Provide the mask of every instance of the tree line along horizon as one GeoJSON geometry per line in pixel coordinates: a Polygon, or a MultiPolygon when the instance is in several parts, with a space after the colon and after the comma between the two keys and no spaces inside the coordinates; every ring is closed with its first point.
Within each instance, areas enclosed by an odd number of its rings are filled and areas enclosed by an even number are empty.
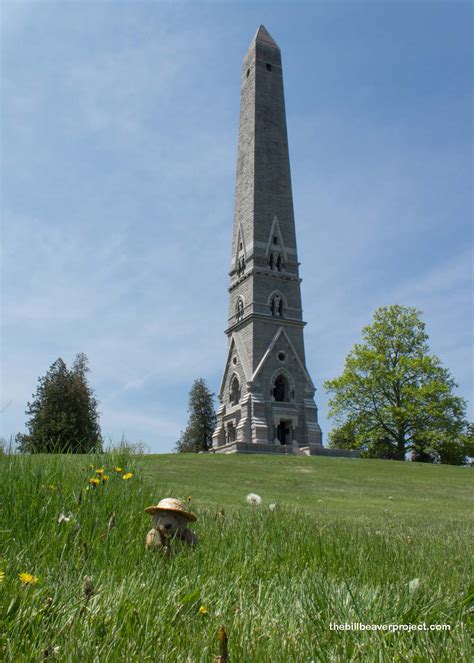
{"type": "MultiPolygon", "coordinates": [[[[441,463],[462,465],[474,454],[474,425],[466,420],[466,400],[452,392],[458,386],[438,357],[430,353],[425,326],[416,308],[393,305],[375,310],[372,323],[362,329],[362,342],[355,344],[345,359],[344,370],[340,376],[324,382],[324,387],[329,394],[329,417],[336,422],[328,437],[330,448],[360,450],[363,457],[441,463]]],[[[18,433],[15,438],[16,448],[20,453],[90,453],[103,451],[103,441],[99,421],[98,402],[87,380],[89,369],[86,355],[79,352],[70,370],[60,357],[52,364],[45,376],[39,378],[36,393],[27,405],[27,433],[18,433]]],[[[209,451],[215,426],[214,397],[203,378],[195,379],[189,394],[187,426],[175,444],[174,451],[179,453],[209,451]]]]}

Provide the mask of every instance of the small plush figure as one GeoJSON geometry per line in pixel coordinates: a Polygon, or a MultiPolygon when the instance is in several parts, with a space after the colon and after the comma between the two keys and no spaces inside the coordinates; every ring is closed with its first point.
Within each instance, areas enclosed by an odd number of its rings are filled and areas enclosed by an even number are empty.
{"type": "Polygon", "coordinates": [[[145,548],[161,548],[165,551],[169,551],[171,542],[178,539],[184,541],[192,546],[198,543],[198,536],[188,528],[188,522],[192,522],[196,521],[196,516],[192,513],[188,511],[180,500],[172,498],[164,498],[155,506],[146,507],[145,511],[153,516],[153,528],[147,533],[145,548]]]}

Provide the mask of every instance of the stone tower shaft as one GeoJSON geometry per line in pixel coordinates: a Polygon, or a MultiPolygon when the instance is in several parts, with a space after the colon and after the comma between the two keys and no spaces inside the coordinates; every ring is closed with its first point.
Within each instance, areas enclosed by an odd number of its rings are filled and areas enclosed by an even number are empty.
{"type": "Polygon", "coordinates": [[[285,237],[285,245],[296,257],[296,243],[284,96],[281,51],[262,25],[250,46],[244,59],[242,70],[239,137],[233,244],[233,251],[237,252],[238,230],[242,226],[248,250],[265,249],[273,219],[277,215],[281,230],[285,237]]]}
{"type": "Polygon", "coordinates": [[[254,444],[250,451],[276,451],[289,444],[309,447],[321,445],[321,434],[317,421],[317,412],[313,397],[315,389],[305,365],[302,310],[283,85],[282,64],[280,49],[264,27],[260,26],[245,56],[242,67],[239,136],[229,295],[229,308],[227,333],[229,341],[227,361],[219,395],[221,406],[218,411],[214,445],[219,451],[243,451],[242,445],[254,444]]]}

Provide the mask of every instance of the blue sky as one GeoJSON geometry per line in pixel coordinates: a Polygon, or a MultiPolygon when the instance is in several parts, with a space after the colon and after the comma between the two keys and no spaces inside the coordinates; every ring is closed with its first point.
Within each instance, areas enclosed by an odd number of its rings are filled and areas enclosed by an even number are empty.
{"type": "Polygon", "coordinates": [[[58,356],[71,363],[77,352],[86,352],[91,364],[90,381],[100,402],[102,431],[106,439],[142,441],[154,452],[169,452],[187,421],[187,395],[194,378],[204,377],[214,392],[218,389],[226,355],[227,293],[237,146],[241,61],[256,30],[262,22],[282,49],[293,190],[302,285],[307,365],[318,389],[316,396],[325,439],[330,429],[323,381],[341,373],[344,359],[378,306],[396,303],[421,308],[432,348],[460,385],[458,392],[472,404],[472,242],[471,5],[467,2],[331,1],[309,2],[13,2],[5,0],[2,6],[2,380],[3,436],[26,430],[24,410],[38,380],[58,356]]]}

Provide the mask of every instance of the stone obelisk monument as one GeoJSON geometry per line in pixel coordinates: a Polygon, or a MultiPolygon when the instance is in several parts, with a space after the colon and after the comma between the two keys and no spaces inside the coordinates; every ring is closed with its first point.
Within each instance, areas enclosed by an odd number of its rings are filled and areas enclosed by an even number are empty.
{"type": "Polygon", "coordinates": [[[291,183],[280,49],[265,28],[261,25],[244,58],[242,73],[239,139],[229,295],[228,335],[228,354],[219,394],[220,406],[217,413],[217,424],[213,438],[213,447],[217,452],[274,453],[316,453],[322,446],[322,435],[317,419],[317,409],[314,399],[315,388],[305,365],[301,295],[291,183]]]}

